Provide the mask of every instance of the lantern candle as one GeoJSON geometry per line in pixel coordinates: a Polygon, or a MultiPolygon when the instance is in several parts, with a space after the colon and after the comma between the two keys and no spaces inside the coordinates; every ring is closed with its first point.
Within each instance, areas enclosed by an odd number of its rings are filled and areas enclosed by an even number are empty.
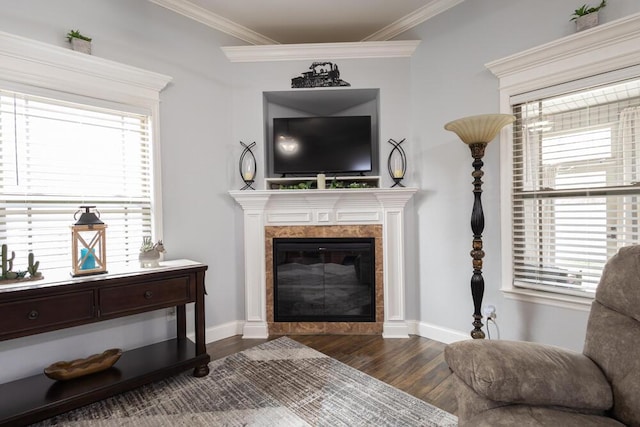
{"type": "Polygon", "coordinates": [[[86,248],[82,248],[81,251],[81,258],[83,261],[81,267],[82,270],[93,269],[95,269],[95,258],[93,249],[90,250],[86,248]]]}

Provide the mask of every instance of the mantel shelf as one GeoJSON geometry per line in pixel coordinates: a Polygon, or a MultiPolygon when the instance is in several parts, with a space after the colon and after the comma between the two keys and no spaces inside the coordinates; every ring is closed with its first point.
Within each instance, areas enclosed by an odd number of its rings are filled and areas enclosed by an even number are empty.
{"type": "Polygon", "coordinates": [[[400,188],[359,188],[295,190],[235,190],[229,191],[230,196],[245,210],[270,210],[287,211],[293,209],[304,209],[308,208],[323,209],[335,209],[339,207],[381,209],[393,207],[403,207],[419,189],[414,187],[402,187],[400,188]]]}

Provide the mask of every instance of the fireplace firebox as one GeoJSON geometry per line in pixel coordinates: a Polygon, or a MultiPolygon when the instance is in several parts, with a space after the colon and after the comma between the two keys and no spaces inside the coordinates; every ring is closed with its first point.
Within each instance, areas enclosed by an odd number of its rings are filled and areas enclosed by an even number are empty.
{"type": "Polygon", "coordinates": [[[274,322],[375,322],[375,238],[273,238],[274,322]]]}

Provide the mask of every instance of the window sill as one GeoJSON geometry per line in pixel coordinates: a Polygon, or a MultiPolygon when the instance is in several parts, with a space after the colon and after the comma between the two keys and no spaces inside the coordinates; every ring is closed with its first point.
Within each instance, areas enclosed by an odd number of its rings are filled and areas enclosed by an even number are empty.
{"type": "Polygon", "coordinates": [[[546,291],[520,288],[502,288],[501,290],[504,294],[505,298],[520,301],[569,309],[588,312],[594,299],[594,295],[592,294],[581,296],[570,295],[546,291]]]}

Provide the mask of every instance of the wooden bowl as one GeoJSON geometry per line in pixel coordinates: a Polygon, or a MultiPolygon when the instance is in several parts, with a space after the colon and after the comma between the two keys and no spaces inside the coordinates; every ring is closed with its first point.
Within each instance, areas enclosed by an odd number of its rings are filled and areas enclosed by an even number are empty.
{"type": "Polygon", "coordinates": [[[60,361],[53,364],[44,369],[45,376],[55,380],[67,380],[102,371],[107,369],[115,364],[122,354],[122,349],[115,349],[109,349],[100,354],[95,354],[83,359],[79,359],[71,361],[60,361]]]}

